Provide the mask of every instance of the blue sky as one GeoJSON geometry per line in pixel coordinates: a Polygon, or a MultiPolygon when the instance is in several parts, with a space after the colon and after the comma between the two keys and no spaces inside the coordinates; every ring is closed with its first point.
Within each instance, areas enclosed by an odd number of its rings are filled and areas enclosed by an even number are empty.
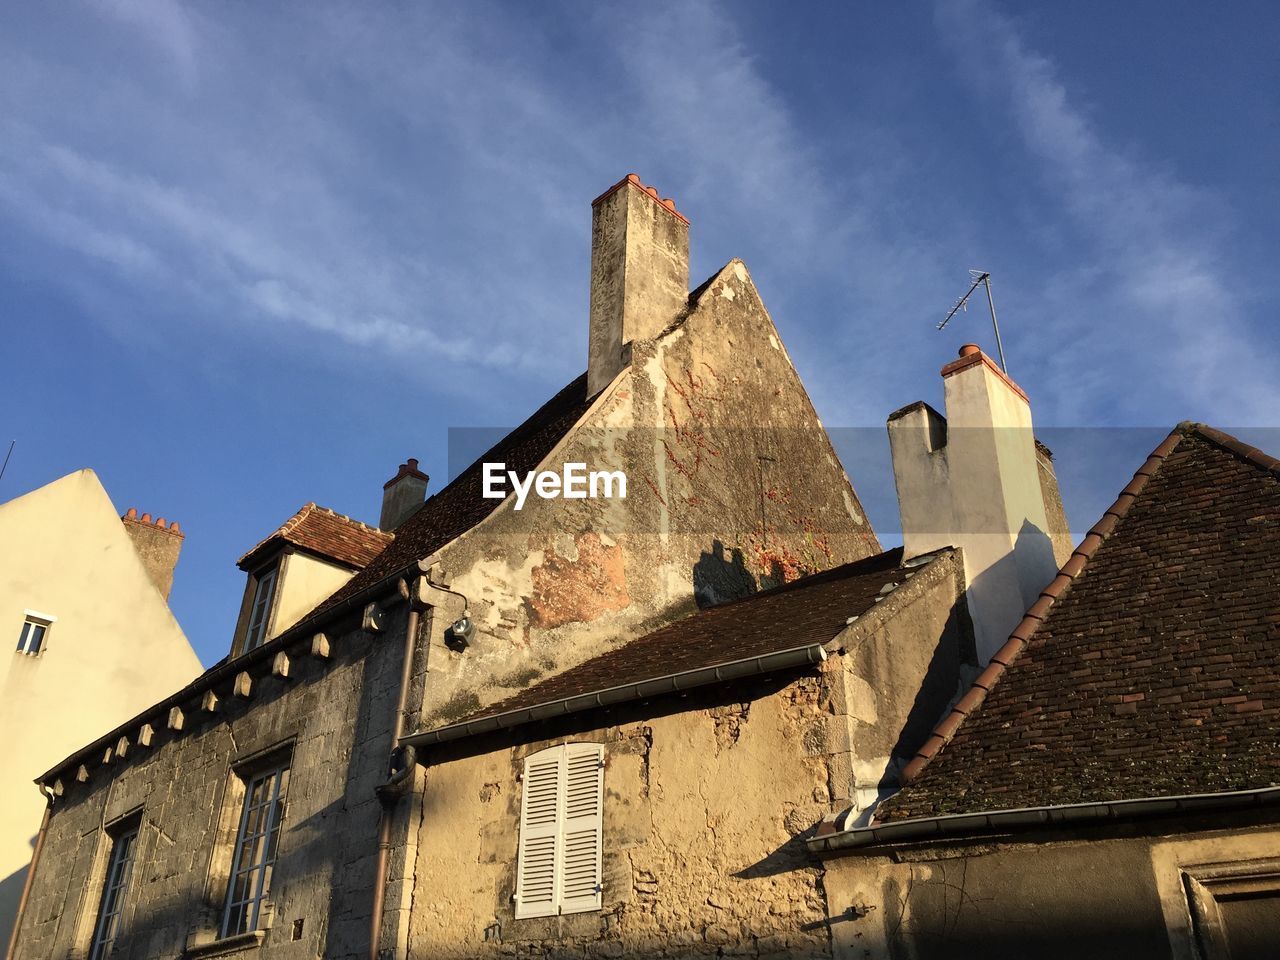
{"type": "MultiPolygon", "coordinates": [[[[185,4],[100,0],[94,3],[9,5],[0,30],[0,302],[6,363],[0,383],[0,433],[19,442],[0,491],[8,499],[84,465],[97,469],[115,503],[178,519],[188,535],[171,602],[206,664],[226,651],[243,584],[234,559],[308,499],[375,522],[382,482],[411,454],[442,484],[449,427],[513,425],[585,366],[590,199],[630,170],[674,198],[690,219],[694,284],[736,255],[746,260],[828,427],[881,427],[888,411],[919,398],[939,403],[938,369],[966,339],[991,344],[984,312],[973,310],[940,334],[933,327],[965,287],[969,266],[992,270],[1009,364],[1043,427],[1147,427],[1061,464],[1073,526],[1088,526],[1167,428],[1188,417],[1236,430],[1276,425],[1280,115],[1280,19],[1268,4],[1156,3],[747,4],[700,0],[671,4],[185,4]]],[[[845,450],[846,466],[882,530],[894,523],[883,461],[845,450]]]]}

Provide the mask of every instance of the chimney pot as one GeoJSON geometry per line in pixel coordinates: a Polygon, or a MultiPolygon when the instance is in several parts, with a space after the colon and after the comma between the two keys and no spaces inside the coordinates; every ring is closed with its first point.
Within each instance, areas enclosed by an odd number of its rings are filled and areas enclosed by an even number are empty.
{"type": "Polygon", "coordinates": [[[965,344],[960,348],[959,355],[961,357],[969,356],[981,353],[981,349],[977,344],[969,343],[970,344],[965,344]]]}
{"type": "Polygon", "coordinates": [[[129,519],[137,519],[138,515],[137,507],[131,507],[127,509],[125,516],[129,519]]]}
{"type": "Polygon", "coordinates": [[[162,517],[156,520],[156,526],[162,529],[167,528],[167,523],[165,518],[162,517]]]}
{"type": "Polygon", "coordinates": [[[173,521],[170,526],[170,531],[174,533],[180,533],[180,527],[178,521],[173,521]]]}
{"type": "Polygon", "coordinates": [[[152,521],[152,516],[148,513],[143,513],[140,519],[142,523],[150,524],[152,521]]]}

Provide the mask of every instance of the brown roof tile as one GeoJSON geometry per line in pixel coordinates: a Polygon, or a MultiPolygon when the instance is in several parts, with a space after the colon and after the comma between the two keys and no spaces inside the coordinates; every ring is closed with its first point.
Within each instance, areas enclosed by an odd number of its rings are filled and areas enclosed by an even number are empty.
{"type": "Polygon", "coordinates": [[[240,558],[238,565],[243,569],[250,570],[271,546],[278,543],[288,543],[357,569],[365,567],[392,541],[394,535],[309,502],[280,527],[240,558]]]}
{"type": "Polygon", "coordinates": [[[1154,451],[1072,561],[1074,576],[1062,572],[1052,583],[973,689],[955,708],[903,773],[908,786],[881,805],[877,817],[885,821],[1019,807],[1249,789],[1280,784],[1280,598],[1280,462],[1211,427],[1183,423],[1154,451]]]}

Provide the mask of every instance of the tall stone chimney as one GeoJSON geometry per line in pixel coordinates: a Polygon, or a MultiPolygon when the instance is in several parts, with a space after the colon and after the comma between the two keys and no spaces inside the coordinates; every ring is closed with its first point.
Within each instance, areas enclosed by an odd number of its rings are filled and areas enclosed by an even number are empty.
{"type": "Polygon", "coordinates": [[[1051,533],[1066,529],[1050,461],[1038,459],[1028,397],[976,344],[962,347],[960,358],[942,368],[946,418],[920,401],[890,415],[888,425],[906,560],[946,546],[961,547],[966,573],[968,606],[974,624],[978,658],[985,666],[1058,570],[1051,533]],[[1041,477],[1047,461],[1052,490],[1041,477]]]}
{"type": "Polygon", "coordinates": [[[130,507],[121,520],[151,580],[166,601],[170,595],[176,566],[185,536],[176,521],[170,524],[162,517],[153,521],[150,513],[143,513],[140,517],[136,508],[130,507]]]}
{"type": "Polygon", "coordinates": [[[689,291],[688,220],[678,212],[672,199],[660,199],[656,189],[645,186],[632,173],[593,201],[589,329],[588,394],[594,395],[606,386],[630,361],[630,343],[657,336],[686,309],[689,291]]]}
{"type": "Polygon", "coordinates": [[[405,464],[401,464],[396,475],[384,484],[384,491],[379,526],[381,530],[392,531],[422,506],[425,500],[429,477],[418,469],[418,460],[410,457],[405,464]]]}

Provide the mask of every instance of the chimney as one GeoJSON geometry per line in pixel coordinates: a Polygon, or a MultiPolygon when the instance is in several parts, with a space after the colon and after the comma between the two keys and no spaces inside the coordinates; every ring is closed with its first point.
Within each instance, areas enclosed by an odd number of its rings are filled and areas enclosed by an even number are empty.
{"type": "MultiPolygon", "coordinates": [[[[959,358],[942,368],[946,417],[920,402],[891,414],[888,428],[904,543],[904,560],[951,545],[962,549],[967,583],[967,599],[980,663],[986,665],[1057,571],[1046,500],[1050,493],[1042,479],[1043,464],[1037,454],[1028,396],[975,344],[962,347],[959,358]]],[[[1052,495],[1058,495],[1054,478],[1052,495]]]]}
{"type": "Polygon", "coordinates": [[[184,538],[177,522],[169,523],[163,517],[153,521],[149,512],[139,516],[136,508],[130,507],[121,519],[123,526],[128,533],[150,579],[162,596],[167,601],[170,594],[176,567],[184,538]]]}
{"type": "Polygon", "coordinates": [[[422,506],[425,500],[429,477],[418,469],[418,460],[410,457],[405,464],[401,464],[396,475],[384,485],[384,492],[379,527],[382,531],[392,531],[422,506]]]}
{"type": "Polygon", "coordinates": [[[655,337],[686,310],[689,291],[688,220],[677,211],[673,200],[660,198],[656,189],[646,186],[632,173],[593,201],[589,329],[588,394],[593,396],[606,386],[630,361],[630,343],[655,337]]]}

